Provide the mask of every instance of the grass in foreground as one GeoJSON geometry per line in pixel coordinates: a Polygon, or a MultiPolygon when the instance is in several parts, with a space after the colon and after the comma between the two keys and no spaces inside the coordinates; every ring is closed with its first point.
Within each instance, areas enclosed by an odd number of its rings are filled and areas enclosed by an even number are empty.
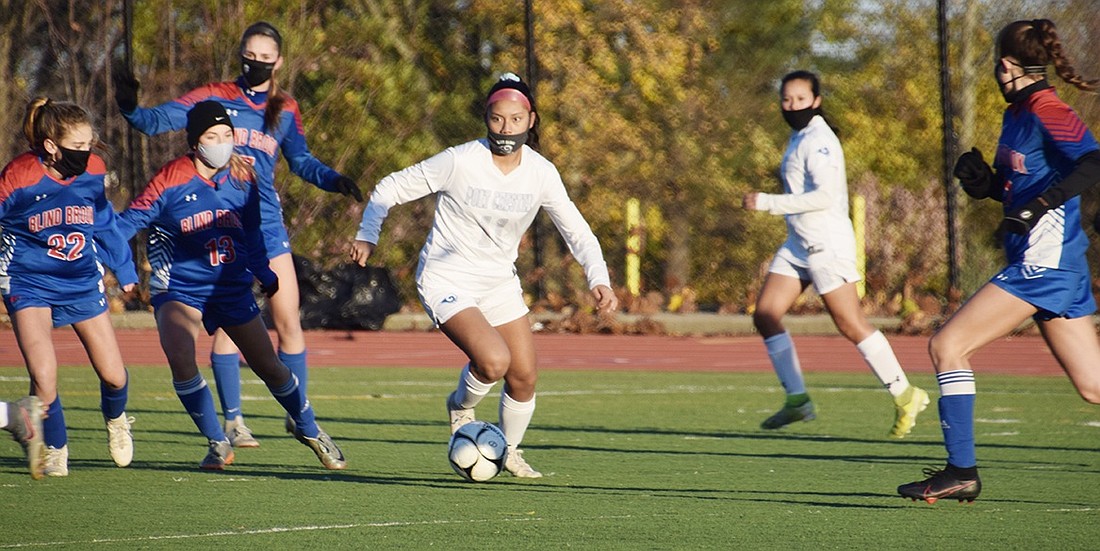
{"type": "MultiPolygon", "coordinates": [[[[132,467],[119,470],[110,460],[98,407],[98,385],[90,368],[64,368],[59,376],[70,428],[70,477],[33,481],[26,475],[17,443],[0,444],[0,478],[4,499],[0,548],[141,549],[217,547],[337,549],[389,548],[506,549],[712,548],[775,549],[824,548],[1094,548],[1100,536],[1100,410],[1081,401],[1065,379],[979,376],[977,439],[985,491],[974,505],[914,503],[896,496],[896,485],[921,478],[921,467],[943,465],[943,455],[934,400],[909,438],[898,442],[885,439],[893,419],[891,401],[869,374],[807,374],[819,419],[768,433],[757,428],[783,399],[772,374],[592,373],[543,369],[536,417],[524,443],[527,459],[547,477],[533,482],[502,475],[486,484],[465,483],[447,467],[444,400],[458,371],[426,369],[313,369],[309,389],[321,424],[344,449],[350,465],[345,472],[324,471],[310,451],[283,432],[283,413],[252,373],[245,371],[245,415],[263,447],[237,451],[236,463],[220,474],[197,470],[206,445],[172,393],[167,367],[132,367],[129,413],[135,417],[136,454],[132,467]]],[[[0,396],[15,398],[27,391],[23,367],[0,368],[0,396]]],[[[496,392],[478,408],[480,419],[496,421],[496,392]]],[[[935,389],[929,377],[914,382],[935,389]]]]}

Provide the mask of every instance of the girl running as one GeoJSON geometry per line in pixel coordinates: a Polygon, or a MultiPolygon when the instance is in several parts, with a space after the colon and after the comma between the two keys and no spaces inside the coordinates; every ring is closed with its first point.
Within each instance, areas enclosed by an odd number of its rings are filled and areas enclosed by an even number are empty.
{"type": "Polygon", "coordinates": [[[66,422],[58,389],[57,362],[50,329],[71,324],[78,335],[101,382],[101,410],[107,427],[109,452],[116,465],[126,467],[133,461],[133,443],[130,427],[133,419],[124,414],[128,396],[128,377],[109,316],[103,280],[104,265],[112,271],[124,292],[132,290],[137,278],[129,247],[116,226],[116,216],[105,194],[104,179],[107,170],[101,157],[90,152],[97,140],[88,113],[80,105],[40,98],[28,103],[22,127],[31,150],[13,159],[0,174],[0,290],[31,379],[31,393],[47,406],[43,432],[46,449],[45,475],[61,477],[69,475],[66,422]]]}
{"type": "Polygon", "coordinates": [[[488,92],[485,119],[489,137],[455,146],[417,164],[383,178],[372,193],[351,251],[351,260],[364,267],[379,240],[381,225],[392,207],[434,194],[437,200],[433,228],[421,252],[416,284],[422,305],[443,333],[470,358],[447,401],[451,432],[474,420],[474,409],[499,379],[504,378],[498,418],[508,443],[505,468],[516,477],[533,478],[543,476],[526,462],[519,447],[535,410],[536,359],[530,323],[515,265],[520,240],[540,208],[545,209],[583,268],[600,311],[616,311],[617,303],[598,241],[566,191],[556,167],[538,153],[537,112],[529,87],[512,73],[504,75],[488,92]]]}
{"type": "Polygon", "coordinates": [[[1049,64],[1062,80],[1086,91],[1100,88],[1100,79],[1086,81],[1071,65],[1052,21],[1041,19],[1012,22],[999,32],[994,76],[1008,106],[1003,116],[1002,129],[992,169],[976,148],[958,158],[954,171],[964,190],[975,199],[990,198],[1003,203],[1004,218],[998,230],[1006,252],[1007,266],[974,294],[930,340],[929,350],[940,388],[939,411],[947,456],[944,469],[925,469],[926,479],[897,487],[900,495],[933,503],[944,498],[972,501],[981,493],[974,438],[975,378],[968,359],[979,349],[1014,330],[1031,316],[1047,344],[1081,396],[1089,403],[1100,404],[1100,347],[1092,317],[1096,309],[1085,253],[1089,242],[1081,226],[1079,193],[1100,181],[1100,145],[1075,112],[1059,98],[1045,75],[1049,64]]]}
{"type": "Polygon", "coordinates": [[[856,244],[849,212],[844,154],[835,133],[823,116],[819,80],[815,74],[805,71],[795,71],[783,77],[780,93],[781,115],[793,130],[780,168],[785,194],[749,193],[743,199],[743,208],[785,216],[788,237],[774,257],[756,303],[753,320],[764,341],[771,362],[786,393],[786,401],[781,409],[762,423],[763,429],[776,429],[798,421],[809,421],[816,417],[814,406],[806,390],[794,344],[781,320],[805,289],[812,284],[842,335],[854,344],[876,376],[893,398],[896,419],[888,436],[902,438],[908,434],[929,402],[927,392],[910,384],[886,337],[868,322],[861,309],[855,283],[861,279],[856,267],[856,244]]]}
{"type": "Polygon", "coordinates": [[[153,273],[151,292],[161,344],[171,368],[176,393],[202,434],[208,439],[208,453],[200,465],[201,469],[220,470],[234,461],[233,447],[217,420],[212,398],[195,360],[196,340],[201,327],[211,334],[221,328],[242,351],[247,362],[295,422],[294,437],[312,449],[327,469],[343,469],[347,465],[341,452],[328,435],[317,426],[313,410],[296,376],[278,359],[253,298],[252,283],[257,278],[268,297],[279,294],[279,277],[269,268],[260,227],[260,193],[248,162],[233,152],[234,125],[224,107],[216,101],[198,102],[187,114],[187,137],[191,152],[166,164],[120,217],[127,237],[148,226],[148,251],[153,273]]]}

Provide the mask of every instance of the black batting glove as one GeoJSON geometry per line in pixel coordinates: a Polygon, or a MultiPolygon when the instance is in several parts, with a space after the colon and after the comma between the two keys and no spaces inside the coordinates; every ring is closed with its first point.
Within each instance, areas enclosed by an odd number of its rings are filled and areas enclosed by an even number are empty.
{"type": "Polygon", "coordinates": [[[115,87],[115,99],[121,112],[126,113],[131,113],[138,107],[138,91],[141,85],[128,68],[121,68],[114,72],[113,80],[115,87]]]}
{"type": "Polygon", "coordinates": [[[336,191],[346,196],[351,196],[358,202],[363,202],[363,196],[358,186],[355,181],[344,175],[340,175],[334,182],[333,186],[336,191]]]}
{"type": "Polygon", "coordinates": [[[991,168],[984,160],[978,148],[974,147],[969,151],[962,154],[956,162],[953,172],[954,176],[959,179],[961,187],[970,196],[976,199],[982,199],[990,196],[993,183],[993,173],[991,168]]]}
{"type": "Polygon", "coordinates": [[[1041,197],[1032,200],[1020,208],[1006,214],[999,227],[996,234],[999,238],[1008,233],[1012,233],[1022,235],[1028,235],[1035,225],[1049,209],[1048,205],[1041,197]]]}

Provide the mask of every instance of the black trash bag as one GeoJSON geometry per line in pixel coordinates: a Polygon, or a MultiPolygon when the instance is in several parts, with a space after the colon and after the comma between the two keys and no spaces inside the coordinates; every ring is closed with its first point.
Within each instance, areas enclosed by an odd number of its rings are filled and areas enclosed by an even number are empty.
{"type": "MultiPolygon", "coordinates": [[[[353,264],[343,264],[330,271],[319,270],[316,265],[307,259],[295,256],[294,261],[299,286],[301,324],[304,329],[381,330],[387,316],[400,310],[401,301],[399,294],[386,269],[378,267],[363,267],[353,264]]],[[[265,319],[270,320],[269,313],[265,319]]]]}

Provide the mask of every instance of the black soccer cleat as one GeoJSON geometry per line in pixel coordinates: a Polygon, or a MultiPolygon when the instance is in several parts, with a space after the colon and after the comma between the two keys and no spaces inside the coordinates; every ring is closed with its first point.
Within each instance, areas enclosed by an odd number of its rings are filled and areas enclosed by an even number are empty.
{"type": "Polygon", "coordinates": [[[922,472],[930,478],[898,486],[898,493],[915,501],[919,499],[933,505],[938,499],[956,499],[960,502],[964,501],[971,503],[978,497],[981,491],[981,482],[975,470],[973,479],[961,478],[951,471],[950,465],[944,469],[925,468],[922,472]]]}

